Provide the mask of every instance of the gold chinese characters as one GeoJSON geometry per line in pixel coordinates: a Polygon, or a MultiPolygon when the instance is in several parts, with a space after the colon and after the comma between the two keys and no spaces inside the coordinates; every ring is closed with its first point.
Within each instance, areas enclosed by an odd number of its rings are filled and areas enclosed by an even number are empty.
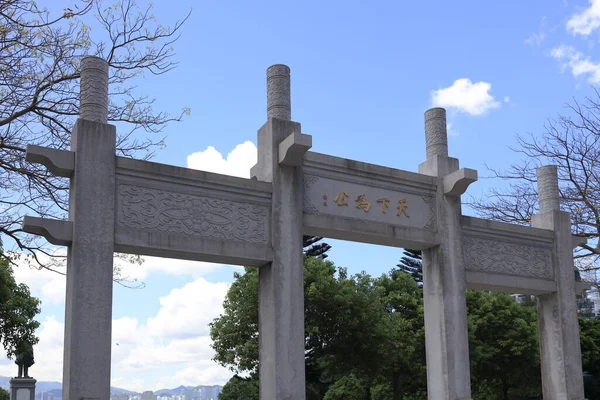
{"type": "MultiPolygon", "coordinates": [[[[372,204],[368,199],[367,193],[359,194],[354,201],[357,208],[367,213],[370,211],[372,204]]],[[[337,192],[333,200],[333,202],[338,206],[349,206],[349,201],[350,195],[348,191],[337,192]]],[[[404,216],[410,218],[408,211],[408,204],[406,199],[403,198],[398,200],[397,213],[398,217],[404,216]]],[[[384,215],[390,206],[391,199],[386,197],[376,199],[376,203],[381,204],[381,211],[384,215]]],[[[323,206],[328,206],[328,194],[323,194],[323,206]]]]}

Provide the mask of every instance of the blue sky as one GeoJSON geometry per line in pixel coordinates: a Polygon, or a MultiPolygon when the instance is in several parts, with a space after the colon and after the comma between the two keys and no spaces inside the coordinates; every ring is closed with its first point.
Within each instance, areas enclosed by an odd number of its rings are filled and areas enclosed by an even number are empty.
{"type": "MultiPolygon", "coordinates": [[[[508,147],[515,144],[515,134],[540,133],[547,118],[556,116],[573,97],[580,99],[591,93],[590,85],[600,83],[600,54],[597,48],[600,29],[600,0],[404,2],[314,1],[206,1],[176,0],[154,2],[156,19],[167,26],[184,17],[189,9],[193,10],[175,47],[180,65],[166,76],[148,76],[139,82],[139,91],[157,97],[155,108],[177,113],[184,107],[191,107],[191,115],[165,129],[167,147],[158,153],[153,161],[246,176],[256,157],[256,130],[266,121],[266,67],[277,62],[289,65],[292,77],[292,119],[302,123],[304,133],[312,134],[314,151],[416,172],[425,155],[423,112],[432,106],[444,106],[448,112],[450,156],[460,158],[461,166],[479,170],[480,177],[488,175],[484,164],[502,169],[519,159],[508,147]]],[[[236,267],[147,258],[142,266],[124,265],[124,273],[144,281],[145,289],[133,290],[114,285],[113,385],[135,390],[173,387],[183,384],[223,384],[232,374],[211,362],[207,323],[219,313],[220,305],[236,267]]],[[[62,345],[64,313],[64,279],[58,275],[21,268],[15,271],[18,279],[29,284],[34,294],[43,300],[39,344],[36,348],[36,364],[30,372],[39,380],[61,380],[62,370],[62,345]]],[[[389,271],[401,257],[400,249],[326,240],[333,245],[329,259],[353,272],[364,270],[376,275],[389,271]]],[[[469,193],[478,196],[499,182],[482,179],[469,188],[469,193]]],[[[14,364],[0,361],[0,375],[14,374],[14,364]]]]}

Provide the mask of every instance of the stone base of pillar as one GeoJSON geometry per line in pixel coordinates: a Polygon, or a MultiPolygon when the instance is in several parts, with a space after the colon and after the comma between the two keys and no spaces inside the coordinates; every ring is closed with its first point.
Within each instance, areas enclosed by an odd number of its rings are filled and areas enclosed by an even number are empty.
{"type": "Polygon", "coordinates": [[[12,378],[10,381],[10,400],[35,400],[35,388],[36,380],[32,378],[12,378]]]}

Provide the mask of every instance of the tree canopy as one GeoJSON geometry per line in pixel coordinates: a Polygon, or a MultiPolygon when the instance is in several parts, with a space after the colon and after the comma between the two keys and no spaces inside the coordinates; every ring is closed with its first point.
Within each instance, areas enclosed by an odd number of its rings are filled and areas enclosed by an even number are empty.
{"type": "MultiPolygon", "coordinates": [[[[39,323],[33,319],[40,311],[40,301],[36,298],[31,296],[29,289],[25,284],[17,284],[13,275],[13,271],[8,261],[0,258],[0,340],[8,358],[14,357],[17,350],[23,343],[36,344],[39,340],[35,334],[35,330],[39,327],[39,323]]],[[[0,241],[0,251],[2,248],[0,241]]]]}
{"type": "MultiPolygon", "coordinates": [[[[426,400],[425,346],[422,289],[413,277],[397,268],[379,277],[373,277],[364,272],[349,276],[344,268],[337,267],[331,261],[306,256],[304,262],[306,379],[307,399],[357,398],[363,400],[426,400]]],[[[486,396],[488,400],[518,399],[539,393],[541,383],[535,302],[520,304],[509,294],[469,291],[467,295],[472,377],[474,396],[486,396]]],[[[226,386],[222,400],[234,400],[240,398],[236,393],[258,393],[258,274],[256,268],[247,268],[244,273],[237,273],[224,302],[224,312],[210,324],[216,362],[244,376],[250,373],[250,379],[235,377],[226,386]]],[[[582,327],[582,349],[585,342],[584,365],[594,366],[600,344],[595,336],[595,329],[582,327]]]]}
{"type": "Polygon", "coordinates": [[[564,114],[547,120],[540,134],[519,135],[513,151],[523,156],[523,161],[513,164],[505,172],[488,166],[494,177],[504,179],[510,183],[507,187],[495,187],[491,189],[480,198],[471,198],[468,203],[481,217],[512,223],[529,224],[532,215],[538,212],[537,184],[536,168],[543,165],[552,164],[557,166],[562,210],[571,212],[573,233],[589,239],[587,244],[579,246],[576,255],[580,260],[579,266],[582,270],[593,271],[598,269],[597,261],[600,253],[600,165],[597,161],[600,157],[600,92],[596,89],[593,95],[585,98],[581,101],[575,99],[567,105],[564,114]]]}
{"type": "Polygon", "coordinates": [[[177,40],[183,21],[175,22],[170,27],[161,25],[153,15],[151,4],[140,8],[134,0],[119,1],[112,5],[107,5],[100,0],[76,0],[69,3],[69,8],[60,9],[50,2],[45,3],[54,11],[38,6],[37,2],[29,0],[5,0],[0,3],[0,209],[0,234],[11,238],[17,249],[29,254],[44,267],[53,268],[38,258],[40,254],[53,254],[42,242],[24,235],[21,229],[21,219],[26,214],[65,219],[68,209],[68,180],[50,175],[44,167],[26,162],[24,158],[27,144],[32,144],[66,150],[70,143],[70,133],[79,111],[79,93],[80,61],[84,55],[94,55],[106,59],[109,65],[109,122],[119,124],[117,146],[120,155],[147,158],[163,145],[163,138],[157,135],[169,122],[180,120],[189,110],[179,111],[174,115],[153,108],[154,99],[137,88],[136,83],[145,74],[163,74],[175,68],[173,44],[177,40]]]}

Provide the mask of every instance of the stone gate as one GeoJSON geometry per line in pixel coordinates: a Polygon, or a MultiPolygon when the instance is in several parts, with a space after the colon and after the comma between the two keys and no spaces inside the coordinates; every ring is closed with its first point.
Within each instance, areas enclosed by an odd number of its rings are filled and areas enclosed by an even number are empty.
{"type": "Polygon", "coordinates": [[[87,56],[81,63],[81,111],[73,129],[70,152],[28,145],[26,160],[44,164],[52,174],[71,178],[68,221],[24,217],[23,230],[44,236],[51,244],[68,246],[63,387],[64,400],[110,399],[113,252],[118,252],[259,267],[260,400],[305,400],[303,270],[302,235],[309,235],[423,250],[423,265],[428,394],[430,400],[471,400],[465,289],[471,288],[537,295],[543,392],[545,399],[584,399],[575,293],[579,289],[574,279],[572,249],[581,239],[572,237],[569,213],[560,210],[556,166],[538,168],[540,213],[532,217],[532,228],[463,216],[460,197],[477,177],[477,171],[459,167],[459,160],[448,156],[445,109],[435,108],[425,112],[426,159],[416,173],[310,152],[312,137],[302,133],[300,124],[291,120],[290,69],[283,65],[272,65],[267,71],[267,122],[258,130],[258,162],[247,179],[115,156],[116,127],[108,124],[108,64],[102,59],[87,56]]]}

